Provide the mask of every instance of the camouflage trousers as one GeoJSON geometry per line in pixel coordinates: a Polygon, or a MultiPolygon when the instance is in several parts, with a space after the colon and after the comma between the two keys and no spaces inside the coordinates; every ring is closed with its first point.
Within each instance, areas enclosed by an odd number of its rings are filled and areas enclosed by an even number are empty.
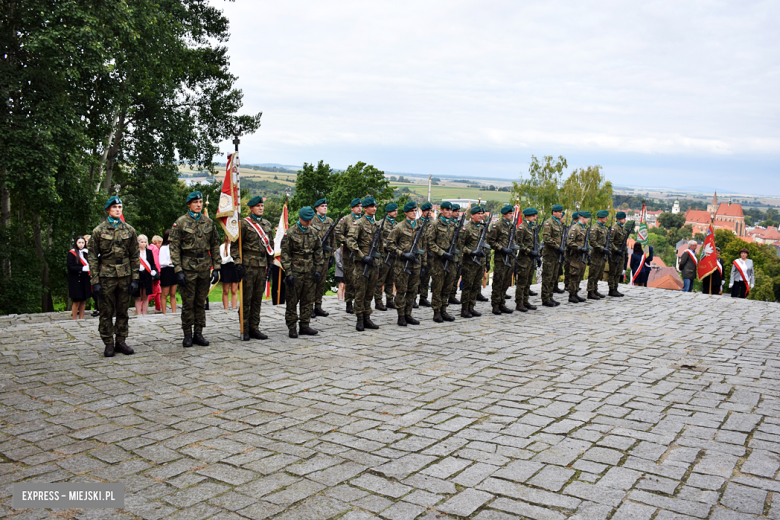
{"type": "Polygon", "coordinates": [[[534,271],[533,267],[534,265],[533,259],[529,257],[520,257],[517,262],[516,283],[515,300],[516,304],[528,302],[530,297],[530,286],[532,282],[534,271]]]}
{"type": "Polygon", "coordinates": [[[476,299],[481,287],[485,267],[481,264],[475,263],[470,256],[464,258],[461,270],[463,285],[461,296],[461,300],[462,308],[466,310],[473,309],[476,305],[476,299]]]}
{"type": "MultiPolygon", "coordinates": [[[[354,274],[355,261],[349,256],[354,253],[345,247],[343,249],[342,260],[345,288],[345,303],[352,303],[355,297],[356,287],[355,288],[356,281],[354,274]]],[[[361,274],[362,272],[362,263],[360,263],[361,267],[361,274]]]]}
{"type": "Polygon", "coordinates": [[[419,288],[420,286],[420,297],[428,300],[429,293],[430,277],[431,279],[430,267],[433,261],[433,257],[429,255],[427,258],[427,266],[425,276],[422,276],[422,272],[421,274],[419,288]]]}
{"type": "Polygon", "coordinates": [[[580,284],[584,276],[586,268],[586,264],[582,262],[578,252],[576,256],[572,256],[569,262],[570,276],[569,282],[567,289],[570,294],[576,294],[580,289],[580,284]]]}
{"type": "Polygon", "coordinates": [[[245,267],[245,275],[242,281],[242,303],[245,322],[245,326],[248,325],[245,331],[258,331],[259,327],[262,301],[266,286],[266,267],[245,267]]]}
{"type": "Polygon", "coordinates": [[[129,292],[129,286],[131,282],[131,276],[123,277],[101,277],[99,281],[102,288],[102,294],[97,300],[97,306],[100,314],[98,330],[102,340],[106,343],[112,342],[115,334],[117,341],[122,341],[127,338],[129,331],[129,323],[128,310],[132,298],[129,292]],[[115,314],[116,320],[115,325],[112,321],[115,314]]]}
{"type": "Polygon", "coordinates": [[[418,264],[413,264],[409,266],[410,274],[404,272],[405,261],[397,261],[394,266],[394,272],[393,276],[396,290],[394,302],[397,309],[397,316],[411,316],[414,302],[416,297],[420,279],[421,266],[418,264]]]}
{"type": "Polygon", "coordinates": [[[444,271],[444,261],[437,257],[433,257],[432,261],[429,265],[431,281],[431,288],[432,298],[431,302],[434,313],[439,312],[446,311],[448,304],[449,293],[454,279],[457,275],[457,270],[454,262],[448,265],[449,272],[444,271]]]}
{"type": "Polygon", "coordinates": [[[505,265],[503,253],[497,252],[494,256],[494,271],[491,298],[491,304],[494,308],[505,304],[505,295],[510,285],[513,272],[513,258],[510,257],[509,266],[505,265]]]}
{"type": "Polygon", "coordinates": [[[181,295],[182,301],[182,309],[181,316],[182,328],[185,335],[191,335],[194,327],[194,333],[201,333],[206,324],[205,305],[208,295],[210,287],[210,270],[201,271],[183,270],[187,280],[187,284],[178,286],[178,290],[181,295]]]}
{"type": "Polygon", "coordinates": [[[623,258],[613,254],[613,260],[609,262],[609,268],[608,285],[610,290],[617,290],[619,284],[621,280],[624,267],[622,262],[623,258]]]}
{"type": "Polygon", "coordinates": [[[558,282],[560,265],[558,253],[545,250],[543,257],[542,285],[541,290],[541,298],[543,302],[548,301],[553,299],[553,291],[558,282]]]}
{"type": "Polygon", "coordinates": [[[456,296],[458,288],[458,282],[460,281],[462,274],[462,266],[460,261],[453,266],[449,268],[455,268],[456,274],[451,284],[450,290],[448,294],[448,298],[452,298],[456,296]]]}
{"type": "MultiPolygon", "coordinates": [[[[564,280],[564,287],[567,291],[568,289],[571,277],[571,262],[568,257],[566,257],[564,263],[561,267],[561,272],[559,272],[559,278],[562,273],[564,280]]],[[[557,286],[557,280],[556,283],[557,286]]]]}
{"type": "Polygon", "coordinates": [[[377,265],[380,259],[375,259],[375,266],[367,269],[367,277],[363,277],[364,266],[367,265],[362,262],[356,262],[353,269],[353,276],[355,280],[355,294],[354,311],[356,316],[368,316],[372,313],[371,304],[376,287],[379,273],[379,268],[377,265]]]}
{"type": "Polygon", "coordinates": [[[316,283],[315,285],[313,272],[307,272],[303,273],[294,273],[294,282],[293,287],[286,286],[286,301],[285,322],[288,329],[292,329],[296,327],[299,321],[301,327],[307,327],[310,323],[315,297],[316,283]],[[300,306],[300,318],[298,312],[300,306]]]}
{"type": "Polygon", "coordinates": [[[378,277],[374,295],[374,299],[377,303],[382,302],[382,296],[383,290],[386,297],[387,302],[393,301],[394,293],[393,294],[394,280],[394,267],[397,262],[391,258],[390,261],[390,265],[384,263],[386,256],[385,256],[380,260],[382,261],[381,270],[378,277]]]}
{"type": "Polygon", "coordinates": [[[321,305],[326,288],[326,280],[328,271],[330,268],[330,262],[333,254],[329,252],[324,255],[323,273],[319,282],[315,284],[315,301],[314,299],[316,305],[321,305]]]}
{"type": "Polygon", "coordinates": [[[602,279],[606,262],[605,254],[593,251],[589,267],[587,288],[588,292],[598,291],[598,282],[602,279]]]}

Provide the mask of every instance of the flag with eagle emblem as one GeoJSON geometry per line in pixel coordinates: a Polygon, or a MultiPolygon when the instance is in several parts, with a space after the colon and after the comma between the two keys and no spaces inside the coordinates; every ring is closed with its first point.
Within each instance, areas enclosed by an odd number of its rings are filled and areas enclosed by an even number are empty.
{"type": "Polygon", "coordinates": [[[717,254],[713,228],[711,223],[710,223],[701,251],[697,269],[697,275],[700,280],[709,275],[720,267],[717,261],[717,254]]]}

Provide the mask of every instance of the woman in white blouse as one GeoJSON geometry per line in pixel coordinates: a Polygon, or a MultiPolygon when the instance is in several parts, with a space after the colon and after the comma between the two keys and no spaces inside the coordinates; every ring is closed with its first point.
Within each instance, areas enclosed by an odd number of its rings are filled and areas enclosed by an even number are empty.
{"type": "Polygon", "coordinates": [[[177,304],[176,297],[177,286],[173,263],[171,261],[169,241],[170,229],[166,229],[163,235],[163,241],[158,253],[159,263],[161,270],[160,274],[161,298],[161,309],[163,314],[166,314],[169,298],[172,313],[176,313],[176,308],[177,304]]]}
{"type": "Polygon", "coordinates": [[[237,295],[238,287],[238,277],[235,268],[234,260],[230,252],[230,239],[226,233],[224,242],[220,247],[221,262],[222,266],[221,274],[223,309],[229,309],[228,302],[230,298],[233,309],[237,309],[238,301],[237,295]]]}
{"type": "Polygon", "coordinates": [[[731,289],[731,296],[734,298],[746,298],[751,289],[755,286],[755,277],[753,263],[752,259],[748,259],[749,253],[748,249],[744,248],[739,251],[740,257],[734,260],[732,266],[729,286],[731,289]]]}

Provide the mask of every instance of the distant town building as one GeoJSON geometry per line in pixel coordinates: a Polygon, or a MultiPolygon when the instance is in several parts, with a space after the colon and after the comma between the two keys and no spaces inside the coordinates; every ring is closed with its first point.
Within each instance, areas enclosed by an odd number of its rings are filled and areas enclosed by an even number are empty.
{"type": "Polygon", "coordinates": [[[689,209],[685,214],[685,225],[691,225],[693,229],[693,233],[706,233],[708,227],[711,221],[714,229],[727,229],[733,232],[740,237],[746,237],[746,229],[744,215],[741,204],[723,203],[718,203],[717,193],[715,193],[711,204],[707,206],[707,211],[689,209]]]}
{"type": "Polygon", "coordinates": [[[677,200],[675,200],[672,208],[671,213],[676,214],[680,213],[680,208],[679,201],[677,200]]]}
{"type": "Polygon", "coordinates": [[[746,238],[752,238],[752,242],[774,245],[780,245],[780,230],[776,227],[770,226],[765,228],[759,227],[748,228],[746,232],[746,238]]]}

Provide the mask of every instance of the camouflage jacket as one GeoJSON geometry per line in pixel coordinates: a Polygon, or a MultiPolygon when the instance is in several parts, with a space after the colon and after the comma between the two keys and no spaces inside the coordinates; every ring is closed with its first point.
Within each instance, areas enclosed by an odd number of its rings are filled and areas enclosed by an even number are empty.
{"type": "Polygon", "coordinates": [[[357,215],[350,213],[342,218],[334,230],[335,240],[337,244],[345,245],[344,250],[348,250],[346,243],[348,233],[355,221],[362,219],[362,215],[357,215]]]}
{"type": "Polygon", "coordinates": [[[592,227],[589,239],[589,244],[594,251],[600,254],[603,254],[606,244],[608,228],[605,224],[601,224],[600,222],[596,222],[592,227]]]}
{"type": "Polygon", "coordinates": [[[610,238],[610,250],[612,254],[612,259],[617,260],[617,256],[619,251],[622,247],[626,236],[626,230],[624,226],[619,224],[620,223],[615,223],[612,228],[612,232],[610,238]]]}
{"type": "Polygon", "coordinates": [[[379,250],[384,262],[384,256],[385,258],[389,252],[393,255],[390,259],[392,263],[392,261],[396,256],[388,247],[388,243],[389,237],[391,233],[398,225],[394,218],[392,221],[388,216],[383,229],[382,234],[380,238],[380,243],[379,250]]]}
{"type": "MultiPolygon", "coordinates": [[[[473,263],[472,258],[475,258],[483,268],[486,265],[487,257],[476,258],[470,256],[479,243],[480,237],[484,228],[488,224],[482,223],[478,224],[470,220],[465,226],[460,236],[460,244],[462,251],[464,261],[473,263]]],[[[487,253],[491,250],[486,236],[484,245],[482,250],[487,253]]]]}
{"type": "Polygon", "coordinates": [[[567,257],[571,260],[576,260],[580,259],[582,254],[578,249],[585,246],[585,239],[587,231],[587,227],[579,223],[574,223],[569,231],[567,242],[567,257]]]}
{"type": "Polygon", "coordinates": [[[98,278],[103,277],[113,278],[131,276],[132,281],[139,278],[140,253],[136,232],[133,227],[124,222],[119,222],[116,228],[106,220],[98,225],[92,232],[88,252],[88,262],[90,266],[90,281],[92,285],[100,283],[98,278]]]}
{"type": "Polygon", "coordinates": [[[450,245],[454,231],[454,225],[447,221],[446,223],[441,216],[429,224],[429,229],[427,233],[427,248],[430,254],[434,256],[439,257],[449,250],[450,245]]]}
{"type": "Polygon", "coordinates": [[[324,261],[321,244],[321,238],[311,225],[303,232],[296,221],[285,233],[281,243],[281,264],[285,275],[306,276],[313,276],[314,272],[322,272],[324,261]]]}
{"type": "Polygon", "coordinates": [[[324,220],[320,219],[319,215],[315,215],[310,227],[313,227],[320,239],[322,245],[323,255],[325,258],[329,258],[333,253],[333,249],[335,249],[336,241],[336,230],[334,227],[334,231],[328,239],[327,243],[323,244],[322,240],[334,222],[332,218],[326,216],[324,220]]]}
{"type": "Polygon", "coordinates": [[[208,271],[213,265],[214,269],[221,269],[221,256],[219,250],[220,243],[216,228],[212,220],[203,213],[197,221],[186,212],[174,222],[169,238],[171,259],[176,273],[186,270],[191,271],[208,271]]]}
{"type": "Polygon", "coordinates": [[[544,221],[542,229],[542,238],[545,245],[545,252],[554,252],[557,254],[559,246],[561,246],[563,235],[565,231],[565,226],[563,222],[553,217],[551,217],[544,221]]]}
{"type": "MultiPolygon", "coordinates": [[[[455,263],[460,264],[462,259],[462,248],[464,237],[464,230],[466,226],[469,221],[465,218],[464,220],[458,236],[458,239],[455,244],[454,259],[455,263]]],[[[453,221],[453,235],[461,223],[458,218],[458,220],[453,221]]]]}
{"type": "MultiPolygon", "coordinates": [[[[239,253],[239,248],[238,241],[232,242],[230,251],[235,263],[250,267],[267,267],[269,264],[269,256],[265,247],[262,242],[258,233],[252,225],[245,218],[240,221],[241,227],[241,247],[243,258],[239,253]]],[[[265,233],[269,241],[271,249],[273,249],[274,238],[272,224],[266,219],[261,219],[260,222],[255,222],[265,233]]]]}
{"type": "MultiPolygon", "coordinates": [[[[423,255],[426,260],[427,260],[429,256],[428,242],[428,238],[430,234],[433,223],[430,218],[425,219],[421,217],[416,219],[417,225],[421,225],[423,222],[427,222],[427,224],[420,239],[418,243],[418,248],[426,252],[423,255]]],[[[422,264],[427,266],[427,261],[422,264]]]]}
{"type": "MultiPolygon", "coordinates": [[[[393,253],[397,259],[402,254],[410,251],[414,238],[422,223],[419,218],[413,225],[409,220],[405,220],[396,225],[390,234],[386,243],[387,251],[393,253]]],[[[426,265],[426,257],[424,247],[423,249],[424,236],[428,229],[425,229],[417,244],[417,249],[415,252],[420,266],[426,265]]]]}
{"type": "MultiPolygon", "coordinates": [[[[381,221],[373,219],[373,223],[367,215],[351,224],[346,240],[347,248],[354,253],[353,261],[357,264],[369,253],[374,236],[380,225],[381,221]]],[[[378,246],[374,258],[378,260],[381,256],[379,250],[378,246]]],[[[375,266],[380,265],[380,262],[376,261],[375,266]]]]}
{"type": "Polygon", "coordinates": [[[529,255],[534,247],[534,232],[535,224],[527,221],[523,221],[518,228],[516,235],[516,244],[519,248],[518,253],[518,260],[528,259],[529,260],[533,258],[529,255]]]}

